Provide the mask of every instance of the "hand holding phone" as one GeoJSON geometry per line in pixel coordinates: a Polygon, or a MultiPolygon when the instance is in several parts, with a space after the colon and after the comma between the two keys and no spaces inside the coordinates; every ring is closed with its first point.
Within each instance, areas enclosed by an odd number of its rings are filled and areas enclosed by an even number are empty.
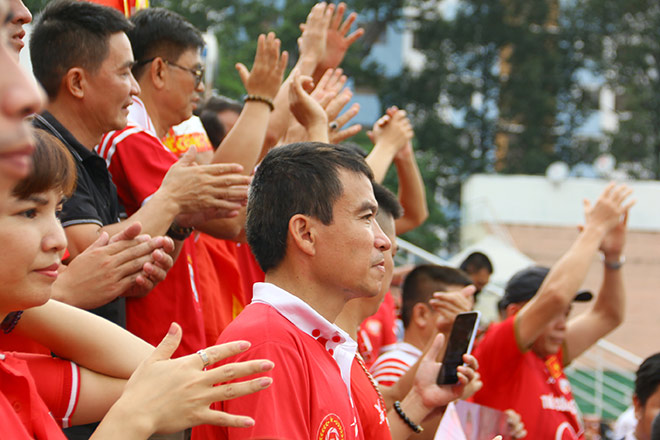
{"type": "Polygon", "coordinates": [[[458,383],[457,367],[464,364],[463,355],[471,353],[481,314],[477,311],[457,314],[453,324],[441,368],[436,381],[437,385],[446,385],[458,383]]]}

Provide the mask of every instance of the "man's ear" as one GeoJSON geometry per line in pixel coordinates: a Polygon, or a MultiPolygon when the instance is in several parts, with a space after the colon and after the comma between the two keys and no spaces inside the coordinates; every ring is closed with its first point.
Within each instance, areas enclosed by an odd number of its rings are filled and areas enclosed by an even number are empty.
{"type": "Polygon", "coordinates": [[[632,398],[634,410],[634,412],[636,420],[640,420],[642,417],[644,411],[644,407],[641,404],[638,397],[634,394],[632,398]]]}
{"type": "Polygon", "coordinates": [[[148,74],[155,89],[161,89],[165,87],[165,80],[167,65],[161,57],[156,57],[149,65],[149,71],[142,74],[148,74]]]}
{"type": "Polygon", "coordinates": [[[79,99],[84,98],[84,89],[86,80],[87,72],[83,68],[79,67],[73,67],[66,72],[64,76],[63,82],[63,86],[69,94],[79,99]]]}
{"type": "Polygon", "coordinates": [[[506,316],[507,318],[512,316],[519,312],[523,305],[515,303],[513,303],[506,306],[506,316]]]}
{"type": "Polygon", "coordinates": [[[417,303],[413,306],[412,313],[412,320],[416,325],[417,327],[422,328],[426,328],[429,324],[430,310],[425,304],[420,302],[421,303],[417,303]]]}
{"type": "Polygon", "coordinates": [[[302,252],[311,256],[316,255],[316,240],[315,229],[316,227],[314,219],[302,214],[296,214],[290,218],[288,231],[292,242],[302,252]]]}

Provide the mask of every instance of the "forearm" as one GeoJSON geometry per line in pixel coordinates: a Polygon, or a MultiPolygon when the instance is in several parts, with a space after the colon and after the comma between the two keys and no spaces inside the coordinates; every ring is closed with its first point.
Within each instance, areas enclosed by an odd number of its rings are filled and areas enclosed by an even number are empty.
{"type": "Polygon", "coordinates": [[[242,208],[236,217],[210,220],[197,227],[197,230],[219,239],[230,240],[236,240],[244,228],[246,217],[246,208],[242,208]]]}
{"type": "Polygon", "coordinates": [[[90,313],[56,301],[51,300],[42,306],[25,310],[15,330],[21,334],[34,340],[47,347],[58,356],[72,361],[90,370],[113,377],[127,379],[144,359],[150,355],[154,347],[111,322],[90,313]]]}
{"type": "MultiPolygon", "coordinates": [[[[601,319],[608,324],[611,330],[615,328],[622,323],[625,312],[625,289],[623,281],[622,270],[609,268],[604,264],[603,271],[604,269],[603,282],[600,291],[592,307],[592,311],[600,315],[601,319]]],[[[606,261],[619,261],[621,255],[613,256],[605,256],[606,261]]]]}
{"type": "Polygon", "coordinates": [[[399,186],[399,200],[404,210],[403,216],[395,221],[397,235],[404,233],[419,226],[427,219],[429,214],[427,205],[425,188],[419,168],[413,154],[412,153],[404,159],[395,159],[394,161],[397,171],[399,186]]]}
{"type": "Polygon", "coordinates": [[[111,440],[120,438],[124,440],[145,440],[151,436],[155,431],[149,418],[133,411],[134,409],[120,398],[110,409],[89,440],[111,440]]]}
{"type": "Polygon", "coordinates": [[[237,163],[243,166],[243,174],[247,175],[251,174],[255,166],[260,155],[266,134],[266,127],[269,121],[270,114],[270,110],[267,104],[259,101],[247,101],[236,123],[232,129],[223,140],[219,147],[214,154],[213,159],[213,163],[237,163]]]}
{"type": "Polygon", "coordinates": [[[268,122],[267,133],[260,158],[264,156],[285,134],[291,122],[291,113],[289,109],[289,88],[293,80],[295,72],[299,71],[301,75],[311,76],[316,66],[316,61],[305,57],[301,57],[281,86],[274,100],[274,104],[275,108],[268,122]]]}
{"type": "MultiPolygon", "coordinates": [[[[421,425],[428,416],[437,412],[434,409],[424,406],[421,396],[414,392],[410,392],[404,399],[400,401],[400,406],[403,412],[411,421],[417,425],[421,425]]],[[[406,439],[412,436],[417,435],[408,424],[405,423],[401,417],[397,414],[395,408],[389,410],[387,415],[392,439],[397,440],[406,439]]]]}
{"type": "Polygon", "coordinates": [[[396,146],[385,142],[376,142],[373,149],[367,157],[366,161],[374,173],[374,181],[378,183],[382,183],[397,151],[396,146]]]}
{"type": "Polygon", "coordinates": [[[165,190],[159,188],[139,209],[124,222],[103,226],[98,232],[106,231],[110,237],[120,232],[125,229],[127,224],[131,224],[136,222],[140,222],[142,226],[142,233],[147,234],[153,237],[165,235],[180,209],[178,204],[167,194],[165,190]]]}

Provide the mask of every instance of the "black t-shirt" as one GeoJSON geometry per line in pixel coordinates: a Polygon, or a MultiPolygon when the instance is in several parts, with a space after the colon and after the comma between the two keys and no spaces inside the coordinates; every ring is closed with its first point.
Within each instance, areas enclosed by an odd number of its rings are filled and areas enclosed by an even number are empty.
{"type": "MultiPolygon", "coordinates": [[[[95,224],[102,226],[118,223],[120,212],[116,188],[112,181],[104,160],[96,152],[86,149],[50,112],[45,112],[34,117],[33,124],[36,128],[42,129],[52,134],[62,141],[72,155],[76,164],[77,172],[77,179],[76,188],[73,195],[65,201],[60,218],[63,227],[67,227],[82,224],[95,224]]],[[[126,328],[125,299],[120,297],[105,305],[90,311],[115,323],[126,328]]]]}

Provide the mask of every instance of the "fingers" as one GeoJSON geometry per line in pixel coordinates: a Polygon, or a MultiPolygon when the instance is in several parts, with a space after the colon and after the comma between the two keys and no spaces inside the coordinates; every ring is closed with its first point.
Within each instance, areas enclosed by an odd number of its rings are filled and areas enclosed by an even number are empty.
{"type": "MultiPolygon", "coordinates": [[[[333,15],[332,20],[329,24],[330,29],[339,29],[341,23],[346,9],[346,4],[343,2],[341,2],[337,5],[336,10],[334,16],[333,15]]],[[[343,32],[342,35],[344,35],[343,32]]],[[[350,15],[349,18],[350,20],[350,15]]]]}
{"type": "Polygon", "coordinates": [[[122,231],[118,233],[111,237],[108,243],[112,243],[123,240],[132,240],[140,234],[142,227],[139,222],[135,222],[127,227],[122,231]]]}
{"type": "Polygon", "coordinates": [[[340,116],[335,119],[334,119],[337,123],[339,127],[340,127],[344,126],[347,122],[357,115],[360,109],[360,107],[358,103],[354,103],[347,111],[340,116]]]}
{"type": "Polygon", "coordinates": [[[192,146],[188,150],[178,161],[178,163],[185,165],[190,165],[194,163],[197,152],[196,147],[192,146]]]}
{"type": "MultiPolygon", "coordinates": [[[[212,346],[205,349],[208,356],[210,364],[212,365],[224,359],[246,351],[250,347],[250,343],[246,341],[234,341],[228,343],[212,346]]],[[[187,357],[191,359],[196,360],[201,363],[197,354],[192,354],[187,357]]]]}
{"type": "Polygon", "coordinates": [[[463,294],[466,298],[471,299],[472,299],[477,289],[476,290],[476,286],[472,285],[469,285],[467,286],[461,290],[461,294],[463,294]]]}
{"type": "Polygon", "coordinates": [[[336,144],[341,142],[349,138],[358,134],[362,130],[362,126],[359,124],[357,124],[352,126],[338,132],[332,132],[329,137],[330,143],[336,144]]]}
{"type": "MultiPolygon", "coordinates": [[[[252,361],[228,363],[219,367],[208,370],[206,375],[209,384],[223,383],[237,380],[244,377],[267,372],[273,369],[274,363],[268,360],[250,360],[252,361]]],[[[272,378],[265,377],[261,379],[268,379],[263,381],[255,391],[266,387],[272,383],[272,378]]],[[[231,396],[230,391],[225,391],[225,398],[232,398],[238,396],[231,396]]],[[[236,383],[231,385],[237,385],[236,383]]]]}
{"type": "Polygon", "coordinates": [[[178,347],[181,341],[182,336],[182,332],[181,328],[178,324],[173,322],[170,327],[166,335],[151,355],[147,358],[147,362],[151,362],[170,359],[172,355],[178,347]]]}
{"type": "Polygon", "coordinates": [[[245,416],[233,415],[220,411],[212,410],[210,408],[201,413],[201,423],[219,426],[228,427],[245,428],[254,426],[255,422],[252,418],[245,416]]]}

